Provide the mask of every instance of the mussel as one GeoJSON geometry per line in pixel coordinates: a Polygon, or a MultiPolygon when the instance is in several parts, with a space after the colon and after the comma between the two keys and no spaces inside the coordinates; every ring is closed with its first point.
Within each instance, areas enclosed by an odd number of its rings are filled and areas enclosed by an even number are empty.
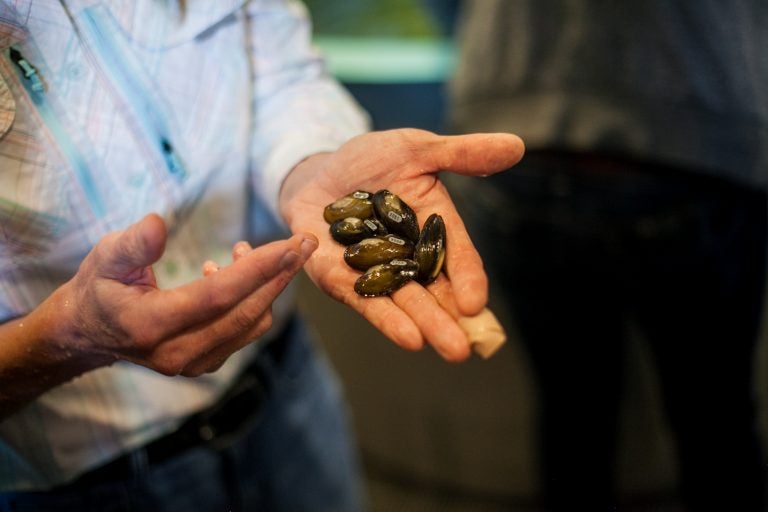
{"type": "Polygon", "coordinates": [[[367,238],[355,244],[348,246],[344,253],[344,260],[350,266],[358,270],[364,271],[370,267],[396,259],[409,259],[413,256],[414,245],[409,241],[392,234],[380,237],[367,238]]]}
{"type": "Polygon", "coordinates": [[[338,220],[331,224],[330,228],[330,232],[334,240],[344,245],[351,245],[359,242],[366,238],[385,235],[387,234],[386,228],[377,220],[373,218],[366,219],[362,219],[355,217],[347,217],[338,220]]]}
{"type": "Polygon", "coordinates": [[[415,246],[413,259],[418,263],[418,273],[417,280],[420,284],[425,285],[429,284],[435,280],[441,271],[445,257],[446,251],[446,232],[444,222],[440,215],[433,213],[426,221],[422,230],[418,241],[415,246]]]}
{"type": "Polygon", "coordinates": [[[382,222],[380,222],[375,216],[362,220],[368,229],[372,236],[385,236],[389,234],[389,232],[382,222]]]}
{"type": "Polygon", "coordinates": [[[367,297],[372,297],[384,295],[391,293],[398,289],[416,277],[418,270],[418,265],[415,261],[408,259],[396,259],[387,263],[379,264],[370,268],[356,280],[354,287],[355,291],[360,295],[367,297]]]}
{"type": "Polygon", "coordinates": [[[391,233],[399,234],[415,243],[418,239],[419,235],[419,229],[416,215],[412,208],[399,197],[386,189],[382,189],[375,193],[372,198],[373,205],[376,217],[382,222],[391,233]]]}
{"type": "Polygon", "coordinates": [[[420,233],[417,216],[412,208],[399,197],[385,188],[373,194],[362,190],[358,190],[341,198],[326,206],[322,215],[330,225],[330,232],[335,241],[347,246],[343,258],[350,267],[365,272],[355,283],[355,291],[362,296],[376,296],[388,294],[413,279],[426,286],[435,280],[443,267],[446,251],[446,232],[443,220],[438,214],[431,214],[420,233]]]}
{"type": "Polygon", "coordinates": [[[330,224],[334,223],[335,221],[349,217],[355,217],[363,220],[372,217],[374,210],[370,192],[358,190],[354,192],[338,199],[324,208],[324,219],[330,224]]]}

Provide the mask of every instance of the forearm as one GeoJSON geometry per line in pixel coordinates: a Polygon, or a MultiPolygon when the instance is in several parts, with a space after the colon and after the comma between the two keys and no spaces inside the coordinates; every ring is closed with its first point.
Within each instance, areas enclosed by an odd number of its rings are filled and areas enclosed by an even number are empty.
{"type": "Polygon", "coordinates": [[[60,293],[57,291],[35,309],[26,315],[0,325],[0,422],[43,393],[76,377],[89,370],[109,363],[108,357],[98,358],[79,350],[76,344],[69,342],[71,329],[66,325],[69,305],[66,300],[60,300],[60,293]]]}
{"type": "Polygon", "coordinates": [[[253,87],[254,98],[252,152],[254,190],[273,212],[278,212],[277,195],[287,170],[293,168],[304,158],[324,152],[332,152],[352,137],[370,130],[368,117],[351,96],[328,72],[324,61],[311,44],[311,27],[305,8],[295,0],[277,0],[273,2],[250,2],[247,14],[250,19],[252,43],[250,56],[253,68],[258,71],[253,87]]]}

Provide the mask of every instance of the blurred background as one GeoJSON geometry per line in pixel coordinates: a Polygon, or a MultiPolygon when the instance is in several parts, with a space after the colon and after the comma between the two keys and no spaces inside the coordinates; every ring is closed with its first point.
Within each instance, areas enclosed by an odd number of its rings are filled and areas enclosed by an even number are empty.
{"type": "MultiPolygon", "coordinates": [[[[536,454],[536,389],[524,351],[515,338],[515,325],[495,296],[490,302],[511,337],[505,347],[490,360],[472,359],[461,365],[446,364],[428,349],[416,354],[403,352],[381,336],[363,319],[320,293],[302,275],[300,305],[317,328],[322,341],[342,379],[352,410],[364,463],[371,511],[541,511],[536,454]]],[[[327,2],[306,0],[315,24],[315,43],[327,58],[332,71],[370,113],[375,130],[411,126],[446,133],[445,114],[446,100],[445,85],[453,70],[456,54],[451,21],[457,2],[412,0],[357,0],[353,2],[327,2]]],[[[626,386],[620,428],[617,481],[624,510],[679,511],[676,492],[677,474],[673,441],[660,408],[656,377],[648,349],[639,335],[630,344],[625,374],[626,386]]],[[[763,341],[755,364],[764,369],[767,356],[763,341]]],[[[762,393],[760,413],[762,432],[766,431],[765,397],[762,393]]],[[[763,371],[758,378],[760,390],[767,388],[763,371]]]]}

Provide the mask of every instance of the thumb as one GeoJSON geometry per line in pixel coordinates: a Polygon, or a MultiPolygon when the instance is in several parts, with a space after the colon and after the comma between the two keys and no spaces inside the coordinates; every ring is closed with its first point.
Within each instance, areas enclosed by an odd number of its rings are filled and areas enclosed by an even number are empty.
{"type": "Polygon", "coordinates": [[[432,143],[423,145],[420,156],[422,163],[422,168],[440,171],[447,171],[470,176],[483,176],[503,171],[513,166],[521,160],[525,150],[523,141],[516,135],[509,133],[476,133],[464,135],[436,136],[432,143]]]}
{"type": "Polygon", "coordinates": [[[142,219],[121,232],[117,232],[101,254],[101,259],[100,271],[104,277],[123,280],[133,280],[141,277],[149,266],[158,261],[164,252],[167,235],[165,223],[158,214],[149,214],[142,219]]]}

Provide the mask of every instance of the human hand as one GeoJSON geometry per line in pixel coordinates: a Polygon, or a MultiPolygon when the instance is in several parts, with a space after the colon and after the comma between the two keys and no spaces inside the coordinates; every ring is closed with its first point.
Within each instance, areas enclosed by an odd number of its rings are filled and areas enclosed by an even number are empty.
{"type": "Polygon", "coordinates": [[[166,238],[165,225],[158,215],[149,215],[124,231],[112,233],[104,237],[85,259],[73,279],[60,289],[57,295],[64,314],[61,343],[69,343],[82,358],[91,358],[95,367],[119,359],[131,361],[167,375],[195,376],[217,369],[233,353],[263,335],[271,325],[271,304],[318,245],[316,239],[310,235],[298,235],[253,249],[243,250],[242,243],[234,247],[232,264],[213,272],[208,264],[204,269],[204,277],[178,288],[159,290],[151,266],[163,255],[166,238]]]}
{"type": "Polygon", "coordinates": [[[522,141],[512,134],[476,134],[460,136],[440,136],[421,130],[404,129],[365,134],[353,139],[333,153],[316,155],[299,164],[285,180],[280,197],[280,210],[293,232],[312,232],[320,241],[320,246],[304,267],[314,283],[332,297],[350,306],[401,347],[417,351],[428,341],[445,360],[460,361],[469,356],[469,342],[456,319],[479,313],[486,304],[488,283],[481,261],[445,188],[438,179],[437,172],[446,171],[467,175],[482,176],[505,170],[519,161],[524,151],[522,141]],[[342,246],[333,241],[323,217],[323,208],[338,198],[358,189],[374,192],[385,187],[398,195],[413,208],[422,224],[431,213],[439,213],[445,221],[447,236],[446,272],[426,288],[412,281],[387,297],[365,298],[354,293],[353,286],[359,274],[344,263],[342,246]]]}

